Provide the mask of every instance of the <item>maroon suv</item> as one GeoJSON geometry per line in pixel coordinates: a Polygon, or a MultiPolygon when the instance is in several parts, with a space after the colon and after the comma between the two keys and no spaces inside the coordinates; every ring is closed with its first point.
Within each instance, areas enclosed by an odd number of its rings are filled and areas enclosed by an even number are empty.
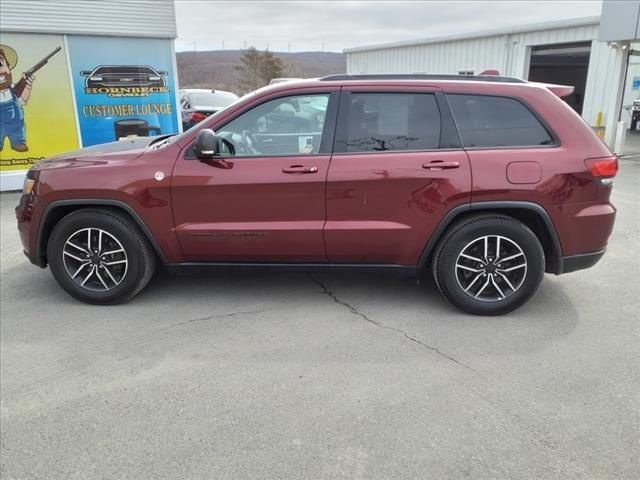
{"type": "Polygon", "coordinates": [[[158,262],[171,270],[241,266],[298,269],[333,269],[388,270],[417,277],[430,267],[440,292],[453,304],[466,312],[489,315],[509,312],[526,302],[536,290],[545,272],[560,274],[593,266],[603,255],[617,212],[609,201],[618,160],[561,97],[572,92],[572,87],[537,84],[499,76],[472,77],[414,75],[376,76],[336,75],[314,80],[278,84],[258,90],[182,134],[115,142],[45,159],[29,171],[17,213],[19,231],[29,260],[40,267],[50,266],[55,278],[68,293],[88,303],[115,304],[132,298],[150,281],[158,262]]]}

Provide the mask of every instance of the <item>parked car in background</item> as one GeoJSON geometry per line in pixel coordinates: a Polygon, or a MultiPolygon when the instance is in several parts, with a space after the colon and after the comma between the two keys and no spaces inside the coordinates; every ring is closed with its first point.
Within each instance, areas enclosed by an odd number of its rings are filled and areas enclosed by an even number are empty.
{"type": "Polygon", "coordinates": [[[269,83],[269,85],[272,85],[280,83],[293,81],[304,80],[301,78],[297,78],[289,77],[291,78],[282,77],[280,78],[273,78],[269,83]]]}
{"type": "Polygon", "coordinates": [[[179,91],[179,99],[182,111],[182,124],[185,131],[213,114],[235,102],[239,97],[231,92],[220,90],[198,89],[183,89],[179,91]]]}
{"type": "Polygon", "coordinates": [[[56,280],[71,295],[90,304],[116,304],[132,298],[151,280],[157,262],[174,271],[208,268],[257,267],[304,270],[353,269],[418,276],[430,271],[442,295],[462,311],[484,315],[506,314],[524,304],[536,291],[545,273],[561,274],[592,267],[604,254],[617,212],[609,200],[619,161],[574,110],[562,100],[574,87],[538,84],[500,76],[338,75],[312,80],[263,87],[183,134],[104,144],[43,160],[29,170],[16,216],[24,250],[31,262],[43,268],[49,265],[56,280]]]}

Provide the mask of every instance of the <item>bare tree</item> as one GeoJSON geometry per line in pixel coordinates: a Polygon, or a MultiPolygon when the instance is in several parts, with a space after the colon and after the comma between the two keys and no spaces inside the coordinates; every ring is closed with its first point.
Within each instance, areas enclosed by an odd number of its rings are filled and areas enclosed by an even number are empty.
{"type": "Polygon", "coordinates": [[[261,75],[262,66],[261,57],[261,53],[254,48],[256,47],[250,47],[242,52],[240,59],[240,65],[233,68],[239,73],[239,83],[240,89],[244,92],[252,91],[262,86],[261,75]]]}

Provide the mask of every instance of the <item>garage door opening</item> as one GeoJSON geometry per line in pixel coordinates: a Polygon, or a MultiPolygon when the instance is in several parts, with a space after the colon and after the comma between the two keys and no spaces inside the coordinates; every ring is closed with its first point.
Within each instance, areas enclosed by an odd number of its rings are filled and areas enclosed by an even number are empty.
{"type": "Polygon", "coordinates": [[[539,46],[532,47],[529,74],[529,81],[569,85],[576,87],[574,93],[563,99],[581,115],[583,107],[591,47],[591,42],[581,42],[539,46]]]}

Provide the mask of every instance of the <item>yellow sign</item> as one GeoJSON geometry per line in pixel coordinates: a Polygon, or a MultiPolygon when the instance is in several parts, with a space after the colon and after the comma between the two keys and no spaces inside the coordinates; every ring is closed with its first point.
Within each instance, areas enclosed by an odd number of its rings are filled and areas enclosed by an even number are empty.
{"type": "Polygon", "coordinates": [[[77,149],[79,145],[71,86],[68,71],[67,54],[62,36],[54,35],[3,33],[0,42],[0,171],[7,171],[28,169],[32,165],[43,158],[67,151],[77,149]]]}

